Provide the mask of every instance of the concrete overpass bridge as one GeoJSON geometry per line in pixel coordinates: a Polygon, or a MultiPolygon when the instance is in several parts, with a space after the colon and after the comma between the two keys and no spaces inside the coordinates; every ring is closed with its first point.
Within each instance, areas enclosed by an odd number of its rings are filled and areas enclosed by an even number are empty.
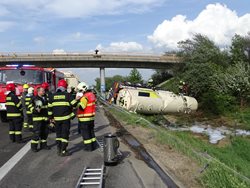
{"type": "Polygon", "coordinates": [[[160,69],[168,69],[181,63],[179,58],[174,55],[165,55],[143,54],[137,54],[129,53],[125,54],[119,53],[120,54],[110,53],[101,54],[99,53],[0,53],[0,66],[19,64],[30,64],[43,67],[64,68],[100,68],[101,91],[105,91],[105,68],[137,68],[160,69]]]}

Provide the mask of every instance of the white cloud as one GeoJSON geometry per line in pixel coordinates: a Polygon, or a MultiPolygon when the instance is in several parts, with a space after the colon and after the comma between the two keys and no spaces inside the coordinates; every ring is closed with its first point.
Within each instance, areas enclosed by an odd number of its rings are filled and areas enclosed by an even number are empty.
{"type": "Polygon", "coordinates": [[[152,35],[148,36],[149,41],[151,41],[156,47],[163,48],[168,50],[177,48],[177,42],[188,39],[192,38],[193,34],[200,33],[207,36],[217,44],[222,46],[230,44],[231,39],[235,33],[245,36],[249,30],[250,32],[250,14],[246,14],[242,16],[238,16],[236,12],[226,7],[228,6],[217,3],[207,5],[205,9],[201,11],[199,15],[193,20],[188,20],[186,16],[182,15],[178,15],[174,17],[170,20],[165,20],[160,24],[157,27],[152,35]]]}
{"type": "Polygon", "coordinates": [[[75,1],[69,0],[20,0],[1,0],[0,6],[8,6],[17,7],[21,10],[29,10],[33,11],[33,14],[41,14],[45,15],[50,14],[65,18],[76,18],[101,15],[109,15],[127,13],[127,12],[134,13],[139,13],[143,12],[148,11],[157,6],[160,6],[165,0],[136,0],[138,1],[130,0],[124,0],[120,1],[114,0],[73,0],[75,1]]]}
{"type": "Polygon", "coordinates": [[[142,52],[143,50],[143,46],[140,44],[136,42],[111,42],[109,46],[105,47],[104,48],[101,44],[97,45],[96,49],[100,50],[100,52],[142,52]]]}
{"type": "Polygon", "coordinates": [[[53,54],[66,54],[66,51],[63,49],[54,49],[52,53],[53,54]]]}

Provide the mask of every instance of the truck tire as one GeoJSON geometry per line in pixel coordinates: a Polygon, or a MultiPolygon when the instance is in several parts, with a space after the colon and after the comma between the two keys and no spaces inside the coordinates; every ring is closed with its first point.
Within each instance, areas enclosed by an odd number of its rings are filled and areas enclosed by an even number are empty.
{"type": "Polygon", "coordinates": [[[8,120],[7,119],[7,115],[6,111],[2,111],[1,113],[0,111],[1,121],[2,122],[7,122],[8,120]]]}

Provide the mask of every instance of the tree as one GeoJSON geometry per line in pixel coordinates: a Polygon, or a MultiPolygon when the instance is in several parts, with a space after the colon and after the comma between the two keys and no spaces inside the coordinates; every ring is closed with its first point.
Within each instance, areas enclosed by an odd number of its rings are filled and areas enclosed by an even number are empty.
{"type": "Polygon", "coordinates": [[[161,83],[173,77],[173,75],[172,71],[168,70],[159,69],[155,70],[155,73],[151,76],[153,80],[154,85],[160,84],[161,83]]]}
{"type": "Polygon", "coordinates": [[[133,68],[130,73],[128,77],[127,76],[128,80],[126,81],[128,81],[135,84],[136,83],[142,83],[143,82],[142,77],[139,71],[135,68],[133,68]]]}
{"type": "Polygon", "coordinates": [[[234,65],[229,67],[224,74],[222,71],[221,73],[216,75],[217,77],[216,82],[215,82],[217,87],[221,92],[228,93],[237,97],[240,101],[241,108],[242,107],[243,107],[247,98],[249,97],[250,93],[250,76],[249,78],[250,72],[250,65],[246,63],[242,62],[239,62],[234,65]]]}
{"type": "Polygon", "coordinates": [[[218,64],[223,66],[228,64],[228,55],[225,51],[221,51],[219,47],[217,47],[213,41],[212,41],[206,36],[199,34],[195,34],[193,38],[191,40],[189,39],[178,43],[178,47],[180,48],[180,53],[179,51],[178,55],[183,58],[184,62],[193,63],[205,63],[210,62],[218,64]]]}
{"type": "Polygon", "coordinates": [[[189,64],[186,71],[182,74],[181,75],[182,80],[186,82],[188,85],[189,89],[189,93],[194,97],[200,100],[202,100],[203,95],[206,93],[211,91],[215,89],[214,85],[213,87],[214,80],[214,76],[215,72],[219,72],[221,68],[217,65],[212,63],[203,63],[199,64],[193,63],[194,64],[189,64]]]}
{"type": "MultiPolygon", "coordinates": [[[[107,77],[105,78],[106,90],[108,90],[113,86],[114,82],[123,82],[127,80],[127,78],[119,75],[116,75],[112,77],[107,77]]],[[[95,80],[96,82],[96,87],[98,91],[100,88],[100,78],[96,78],[95,80]]]]}
{"type": "Polygon", "coordinates": [[[240,62],[249,62],[250,64],[250,33],[249,35],[244,37],[236,34],[233,38],[232,40],[232,44],[230,48],[231,58],[231,62],[234,64],[240,62]]]}

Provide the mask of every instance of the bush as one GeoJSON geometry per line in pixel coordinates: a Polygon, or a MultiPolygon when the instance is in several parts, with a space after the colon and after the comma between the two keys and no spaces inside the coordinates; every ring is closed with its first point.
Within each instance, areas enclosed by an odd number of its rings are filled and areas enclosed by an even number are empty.
{"type": "Polygon", "coordinates": [[[203,96],[202,100],[200,104],[200,108],[205,111],[209,113],[211,113],[215,115],[222,115],[232,111],[236,110],[237,106],[236,98],[232,96],[225,94],[212,91],[208,91],[208,92],[203,94],[203,96]]]}

